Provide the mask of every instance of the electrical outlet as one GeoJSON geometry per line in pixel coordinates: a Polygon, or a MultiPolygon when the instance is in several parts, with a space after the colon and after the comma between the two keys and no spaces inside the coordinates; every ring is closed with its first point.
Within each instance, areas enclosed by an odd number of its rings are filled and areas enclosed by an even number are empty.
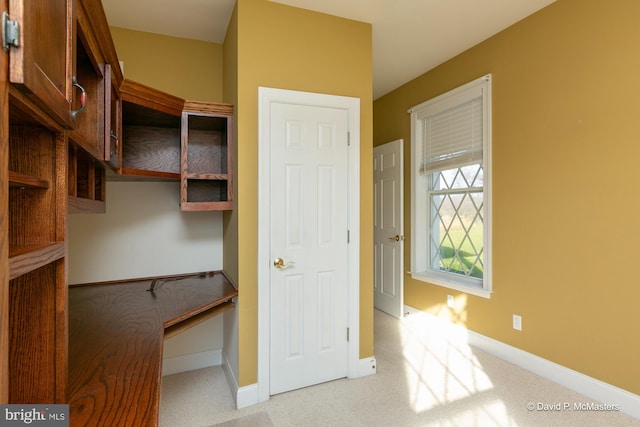
{"type": "Polygon", "coordinates": [[[513,317],[513,327],[515,330],[522,331],[522,317],[519,315],[514,314],[513,317]]]}
{"type": "Polygon", "coordinates": [[[451,295],[447,295],[447,306],[450,308],[454,308],[455,306],[455,301],[453,296],[451,295]]]}

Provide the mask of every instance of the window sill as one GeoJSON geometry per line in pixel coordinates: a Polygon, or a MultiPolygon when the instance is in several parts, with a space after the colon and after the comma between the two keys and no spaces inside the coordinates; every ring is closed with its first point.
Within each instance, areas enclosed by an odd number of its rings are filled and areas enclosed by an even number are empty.
{"type": "Polygon", "coordinates": [[[490,299],[492,292],[479,286],[475,286],[470,284],[462,284],[453,282],[422,273],[416,273],[410,272],[411,277],[416,280],[458,291],[477,296],[490,299]]]}

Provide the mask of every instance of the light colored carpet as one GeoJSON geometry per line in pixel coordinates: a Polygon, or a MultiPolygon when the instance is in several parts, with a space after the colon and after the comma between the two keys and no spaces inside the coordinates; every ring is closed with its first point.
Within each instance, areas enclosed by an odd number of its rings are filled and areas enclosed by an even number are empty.
{"type": "Polygon", "coordinates": [[[588,398],[495,357],[469,346],[463,338],[443,334],[420,315],[410,315],[401,321],[375,311],[375,354],[377,361],[377,374],[353,380],[342,379],[274,396],[268,401],[248,408],[236,410],[221,366],[163,377],[160,419],[160,427],[201,427],[222,423],[226,427],[344,426],[355,427],[388,426],[514,427],[518,426],[565,427],[640,427],[640,421],[619,412],[602,412],[537,410],[538,404],[555,404],[591,402],[588,398]],[[529,410],[531,403],[535,409],[529,410]]]}
{"type": "Polygon", "coordinates": [[[210,427],[273,427],[273,423],[272,423],[268,414],[264,412],[259,412],[259,413],[247,415],[228,421],[216,424],[210,427]]]}

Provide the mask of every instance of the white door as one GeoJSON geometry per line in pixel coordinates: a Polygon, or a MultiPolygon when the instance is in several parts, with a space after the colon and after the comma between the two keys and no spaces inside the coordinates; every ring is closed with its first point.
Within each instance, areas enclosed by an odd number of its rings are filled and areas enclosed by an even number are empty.
{"type": "Polygon", "coordinates": [[[348,172],[348,115],[345,109],[272,102],[270,120],[271,163],[270,192],[271,204],[270,213],[270,395],[347,376],[348,356],[347,330],[348,320],[348,172]]]}
{"type": "Polygon", "coordinates": [[[397,140],[374,148],[374,262],[375,266],[374,281],[374,306],[379,309],[397,318],[401,318],[403,314],[403,248],[404,244],[403,229],[403,140],[397,140]]]}

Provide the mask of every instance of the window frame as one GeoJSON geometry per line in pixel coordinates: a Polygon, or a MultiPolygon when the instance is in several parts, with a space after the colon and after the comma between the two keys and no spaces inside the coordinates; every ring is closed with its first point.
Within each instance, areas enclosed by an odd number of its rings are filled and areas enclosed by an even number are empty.
{"type": "Polygon", "coordinates": [[[411,115],[411,267],[410,275],[413,279],[478,296],[490,298],[492,291],[492,209],[491,184],[492,180],[491,147],[492,134],[491,129],[492,116],[491,91],[491,73],[481,77],[413,107],[408,111],[411,115]],[[425,117],[435,113],[430,111],[440,111],[463,103],[477,96],[479,90],[482,98],[482,116],[483,128],[482,132],[483,197],[483,276],[482,280],[462,276],[458,274],[436,270],[431,267],[429,257],[430,210],[429,197],[429,183],[431,174],[421,174],[423,158],[424,124],[425,117]]]}

